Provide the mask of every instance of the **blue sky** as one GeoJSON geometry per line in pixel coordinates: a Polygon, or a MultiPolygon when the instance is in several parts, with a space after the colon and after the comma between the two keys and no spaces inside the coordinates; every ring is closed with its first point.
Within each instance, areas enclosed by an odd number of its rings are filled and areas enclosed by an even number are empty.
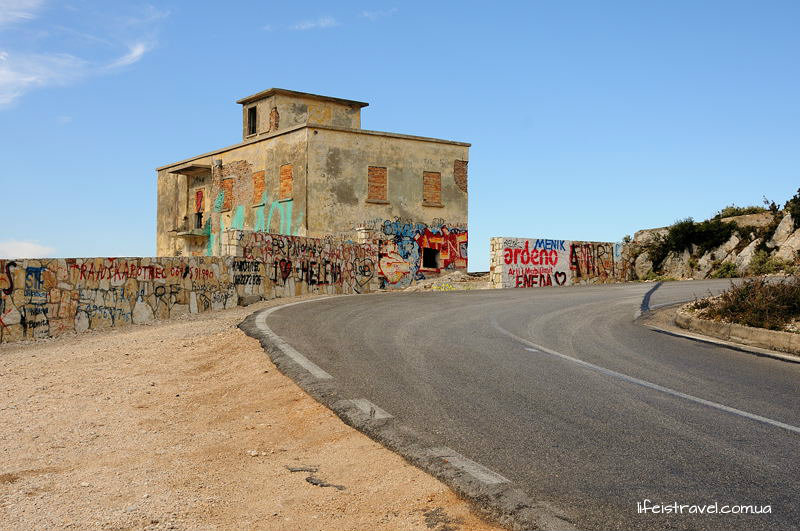
{"type": "Polygon", "coordinates": [[[763,195],[782,203],[800,187],[800,1],[535,1],[514,3],[244,2],[170,2],[164,3],[0,0],[0,253],[67,256],[150,256],[155,250],[155,170],[157,166],[240,141],[241,114],[236,99],[273,86],[371,102],[362,115],[363,128],[470,141],[470,270],[488,269],[488,237],[501,235],[615,241],[641,228],[666,225],[682,217],[706,218],[728,204],[759,204],[763,195]]]}

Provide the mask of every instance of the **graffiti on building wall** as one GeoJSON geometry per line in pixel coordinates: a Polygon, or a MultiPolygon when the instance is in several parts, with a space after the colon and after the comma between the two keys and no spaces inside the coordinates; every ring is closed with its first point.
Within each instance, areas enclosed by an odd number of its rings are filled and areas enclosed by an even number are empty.
{"type": "Polygon", "coordinates": [[[627,264],[622,255],[622,244],[603,242],[591,242],[545,239],[501,238],[493,238],[491,244],[492,282],[498,287],[513,287],[524,288],[612,282],[626,279],[627,274],[627,264]]]}
{"type": "Polygon", "coordinates": [[[204,247],[192,251],[192,255],[218,256],[223,254],[223,234],[229,230],[237,230],[250,229],[254,231],[290,235],[297,235],[302,225],[303,212],[295,208],[295,202],[292,198],[282,200],[278,198],[278,175],[269,175],[265,170],[253,171],[253,165],[243,160],[234,160],[212,169],[212,193],[216,197],[210,214],[203,224],[203,234],[206,238],[204,247]],[[275,197],[269,197],[272,189],[275,197]]]}
{"type": "Polygon", "coordinates": [[[440,274],[443,270],[466,269],[467,260],[468,233],[466,228],[448,225],[442,220],[437,220],[430,224],[408,221],[397,218],[393,220],[371,220],[362,225],[372,232],[379,242],[379,252],[378,263],[382,288],[391,288],[406,287],[419,280],[426,278],[426,274],[440,274]],[[426,248],[436,252],[436,265],[425,267],[423,258],[426,248]]]}

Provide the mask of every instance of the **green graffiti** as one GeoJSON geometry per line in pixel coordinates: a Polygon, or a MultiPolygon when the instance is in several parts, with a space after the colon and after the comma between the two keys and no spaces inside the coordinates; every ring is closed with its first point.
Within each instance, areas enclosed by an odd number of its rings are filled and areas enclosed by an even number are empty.
{"type": "Polygon", "coordinates": [[[233,218],[231,222],[231,228],[239,230],[243,229],[244,225],[245,217],[245,207],[242,205],[237,205],[233,218]]]}
{"type": "Polygon", "coordinates": [[[262,195],[262,205],[257,207],[254,226],[253,230],[259,232],[270,232],[272,224],[272,219],[276,212],[281,217],[277,234],[293,235],[292,226],[293,201],[275,201],[270,203],[267,196],[266,190],[262,195]],[[269,211],[266,209],[269,203],[269,211]],[[266,220],[265,217],[265,210],[266,212],[266,220]]]}
{"type": "Polygon", "coordinates": [[[214,202],[213,208],[215,212],[221,212],[224,204],[225,198],[225,194],[224,190],[221,190],[218,194],[214,202]]]}
{"type": "Polygon", "coordinates": [[[262,193],[262,204],[257,207],[254,228],[253,230],[259,232],[266,232],[265,223],[264,212],[267,201],[267,193],[266,191],[262,193]]]}
{"type": "Polygon", "coordinates": [[[204,226],[204,232],[207,237],[207,242],[206,255],[209,256],[213,255],[214,235],[212,230],[211,219],[209,218],[206,222],[204,226]]]}

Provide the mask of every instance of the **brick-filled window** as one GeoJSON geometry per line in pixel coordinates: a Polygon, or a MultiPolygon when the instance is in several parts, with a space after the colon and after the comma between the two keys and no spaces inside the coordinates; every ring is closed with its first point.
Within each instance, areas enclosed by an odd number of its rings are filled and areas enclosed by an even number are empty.
{"type": "Polygon", "coordinates": [[[292,199],[293,195],[293,168],[292,164],[281,165],[279,174],[280,178],[279,191],[279,200],[285,200],[292,199]]]}
{"type": "Polygon", "coordinates": [[[265,183],[265,171],[260,171],[252,173],[253,185],[253,193],[252,204],[256,206],[264,204],[265,198],[264,199],[265,183]]]}
{"type": "Polygon", "coordinates": [[[460,190],[466,193],[468,188],[467,182],[468,184],[467,169],[468,161],[458,160],[454,160],[454,169],[453,171],[455,183],[460,190]]]}
{"type": "Polygon", "coordinates": [[[423,206],[442,206],[441,199],[441,174],[438,172],[423,172],[423,206]]]}
{"type": "Polygon", "coordinates": [[[388,203],[388,194],[387,189],[388,185],[387,178],[387,167],[382,167],[368,166],[368,193],[367,202],[388,203]]]}
{"type": "Polygon", "coordinates": [[[223,193],[223,198],[221,211],[227,211],[231,210],[233,203],[233,191],[234,179],[230,178],[226,178],[221,180],[221,186],[223,193]]]}

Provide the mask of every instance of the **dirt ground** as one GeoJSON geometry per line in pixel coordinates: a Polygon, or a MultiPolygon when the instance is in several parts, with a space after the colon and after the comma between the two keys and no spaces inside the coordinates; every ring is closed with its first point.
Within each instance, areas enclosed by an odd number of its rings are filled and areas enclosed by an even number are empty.
{"type": "Polygon", "coordinates": [[[0,348],[0,530],[56,529],[351,530],[497,529],[479,518],[443,484],[343,423],[276,370],[256,340],[246,337],[235,325],[254,310],[286,302],[272,301],[252,306],[164,322],[0,348]],[[309,478],[334,485],[325,487],[309,483],[309,478]],[[288,467],[308,469],[293,472],[288,467]]]}

